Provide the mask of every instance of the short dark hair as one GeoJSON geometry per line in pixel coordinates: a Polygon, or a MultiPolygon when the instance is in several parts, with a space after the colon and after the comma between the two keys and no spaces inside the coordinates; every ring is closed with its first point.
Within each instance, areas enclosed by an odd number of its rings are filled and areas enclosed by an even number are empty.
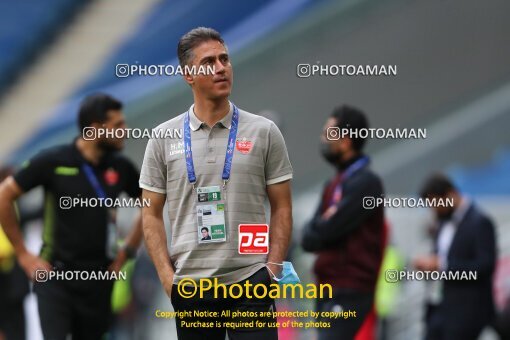
{"type": "Polygon", "coordinates": [[[420,191],[420,195],[422,198],[433,197],[442,197],[446,196],[449,192],[453,191],[457,191],[457,189],[453,183],[446,175],[439,173],[435,173],[428,178],[424,183],[420,191]]]}
{"type": "Polygon", "coordinates": [[[106,94],[102,93],[97,93],[88,96],[84,98],[80,105],[78,117],[78,124],[81,131],[83,128],[91,126],[92,123],[104,123],[107,119],[107,115],[108,111],[113,110],[121,110],[123,105],[120,101],[106,94]]]}
{"type": "Polygon", "coordinates": [[[201,232],[205,230],[205,231],[209,232],[208,228],[204,227],[201,229],[201,232]]]}
{"type": "Polygon", "coordinates": [[[191,30],[182,36],[179,41],[177,48],[177,52],[179,63],[183,67],[189,64],[193,56],[193,49],[202,43],[207,41],[214,40],[219,42],[225,46],[224,40],[222,38],[219,32],[211,28],[203,27],[198,27],[191,30]]]}
{"type": "MultiPolygon", "coordinates": [[[[337,127],[341,129],[346,128],[355,130],[362,129],[367,129],[369,126],[368,121],[365,114],[359,109],[351,106],[345,105],[336,108],[331,115],[331,117],[335,118],[337,122],[337,127]]],[[[361,151],[366,141],[366,138],[356,137],[351,138],[353,148],[357,151],[361,151]]]]}

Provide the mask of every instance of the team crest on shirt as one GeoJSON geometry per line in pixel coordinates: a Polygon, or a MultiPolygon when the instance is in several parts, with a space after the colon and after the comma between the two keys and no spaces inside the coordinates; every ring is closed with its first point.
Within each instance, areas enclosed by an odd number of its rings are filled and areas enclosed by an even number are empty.
{"type": "Polygon", "coordinates": [[[108,168],[104,173],[104,180],[107,185],[112,186],[116,185],[118,183],[119,179],[119,174],[116,170],[112,168],[108,168]]]}
{"type": "Polygon", "coordinates": [[[249,140],[245,137],[241,138],[243,139],[237,139],[236,142],[236,146],[237,150],[243,154],[248,154],[251,150],[253,146],[253,142],[249,140]]]}

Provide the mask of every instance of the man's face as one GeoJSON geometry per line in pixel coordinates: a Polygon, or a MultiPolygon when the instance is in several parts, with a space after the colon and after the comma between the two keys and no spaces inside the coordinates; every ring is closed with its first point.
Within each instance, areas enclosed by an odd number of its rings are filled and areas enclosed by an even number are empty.
{"type": "Polygon", "coordinates": [[[202,237],[204,238],[208,236],[208,231],[206,230],[202,230],[201,233],[202,233],[202,237]]]}
{"type": "Polygon", "coordinates": [[[195,94],[199,95],[212,100],[228,97],[231,93],[233,73],[228,53],[224,45],[215,40],[210,40],[202,43],[193,49],[193,59],[191,64],[195,66],[198,73],[200,67],[207,71],[207,67],[214,67],[216,73],[212,74],[186,75],[185,79],[192,87],[195,94]]]}
{"type": "MultiPolygon", "coordinates": [[[[103,123],[98,125],[97,127],[105,129],[108,131],[114,131],[118,129],[125,129],[127,126],[125,122],[124,117],[122,111],[118,110],[110,110],[107,114],[107,120],[103,123]]],[[[109,151],[117,151],[123,149],[124,145],[124,138],[115,138],[103,136],[98,140],[98,145],[103,149],[109,151]]],[[[124,135],[126,134],[116,133],[119,135],[124,135]]],[[[113,133],[114,137],[116,134],[113,133]]]]}

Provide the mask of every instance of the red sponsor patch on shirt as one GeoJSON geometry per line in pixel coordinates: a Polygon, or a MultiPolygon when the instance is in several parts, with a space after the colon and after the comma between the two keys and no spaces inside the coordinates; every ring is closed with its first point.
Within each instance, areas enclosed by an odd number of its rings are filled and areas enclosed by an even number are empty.
{"type": "Polygon", "coordinates": [[[239,254],[268,254],[269,250],[269,226],[266,224],[239,224],[238,246],[238,250],[239,254]]]}
{"type": "Polygon", "coordinates": [[[108,168],[104,173],[104,180],[107,185],[112,186],[116,185],[118,183],[119,179],[119,173],[115,170],[112,168],[108,168]]]}
{"type": "Polygon", "coordinates": [[[236,146],[237,150],[243,154],[248,154],[251,150],[253,146],[253,142],[249,141],[244,138],[241,140],[237,140],[236,142],[236,146]]]}

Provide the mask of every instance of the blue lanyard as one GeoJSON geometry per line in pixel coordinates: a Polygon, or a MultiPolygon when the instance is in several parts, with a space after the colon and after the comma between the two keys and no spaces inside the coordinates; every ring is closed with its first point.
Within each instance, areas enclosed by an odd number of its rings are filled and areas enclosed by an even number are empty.
{"type": "Polygon", "coordinates": [[[82,169],[88,180],[96,192],[96,193],[99,198],[104,199],[107,197],[104,190],[103,189],[93,171],[92,167],[91,167],[87,164],[83,163],[82,165],[82,169]]]}
{"type": "MultiPolygon", "coordinates": [[[[238,128],[239,114],[237,107],[233,103],[233,112],[227,147],[222,177],[225,186],[230,177],[233,156],[236,137],[238,128]]],[[[190,115],[189,109],[184,118],[184,144],[187,173],[189,182],[194,185],[196,182],[196,177],[193,160],[191,144],[190,115]]]]}
{"type": "Polygon", "coordinates": [[[345,181],[348,178],[354,174],[354,172],[355,172],[369,164],[369,157],[365,156],[364,156],[352,164],[343,172],[341,182],[345,181]]]}

